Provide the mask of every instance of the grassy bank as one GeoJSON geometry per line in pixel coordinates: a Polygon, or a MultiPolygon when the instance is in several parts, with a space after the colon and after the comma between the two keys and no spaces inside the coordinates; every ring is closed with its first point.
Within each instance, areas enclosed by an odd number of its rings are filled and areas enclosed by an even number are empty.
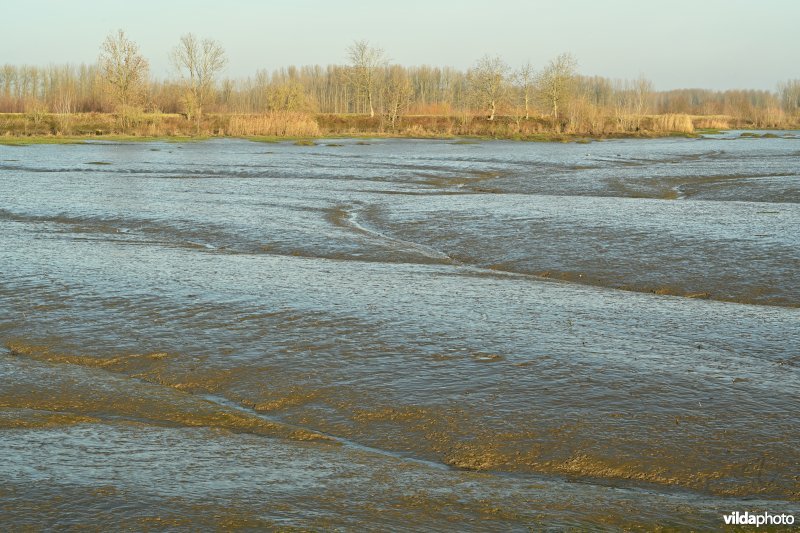
{"type": "Polygon", "coordinates": [[[238,137],[261,141],[334,137],[384,137],[509,139],[531,141],[581,142],[596,139],[639,137],[659,137],[671,135],[694,135],[734,128],[745,129],[753,126],[727,117],[694,116],[675,114],[632,117],[581,117],[559,120],[546,117],[523,117],[501,116],[492,121],[474,115],[417,115],[400,117],[392,124],[388,118],[379,116],[278,112],[263,114],[208,114],[199,121],[189,119],[183,115],[154,113],[123,117],[108,113],[44,114],[0,114],[0,143],[16,145],[40,143],[74,143],[90,139],[114,141],[179,140],[200,140],[212,137],[238,137]]]}

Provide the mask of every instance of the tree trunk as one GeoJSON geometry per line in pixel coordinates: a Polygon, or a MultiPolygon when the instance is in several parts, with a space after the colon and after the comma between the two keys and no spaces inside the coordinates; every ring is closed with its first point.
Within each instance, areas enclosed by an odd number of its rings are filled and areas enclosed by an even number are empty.
{"type": "Polygon", "coordinates": [[[488,120],[493,121],[495,116],[496,108],[496,102],[492,99],[490,106],[491,112],[490,110],[490,115],[488,120]]]}

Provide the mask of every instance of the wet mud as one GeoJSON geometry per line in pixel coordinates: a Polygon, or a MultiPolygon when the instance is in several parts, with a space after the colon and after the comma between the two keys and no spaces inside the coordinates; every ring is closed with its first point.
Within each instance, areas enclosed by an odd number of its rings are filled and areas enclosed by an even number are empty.
{"type": "Polygon", "coordinates": [[[336,148],[278,143],[267,154],[257,142],[219,140],[181,145],[156,143],[0,147],[0,520],[11,529],[116,527],[134,529],[282,529],[470,530],[716,528],[731,510],[796,512],[800,496],[800,314],[800,197],[797,137],[743,138],[732,134],[700,139],[624,140],[585,144],[388,140],[336,140],[336,148]]]}

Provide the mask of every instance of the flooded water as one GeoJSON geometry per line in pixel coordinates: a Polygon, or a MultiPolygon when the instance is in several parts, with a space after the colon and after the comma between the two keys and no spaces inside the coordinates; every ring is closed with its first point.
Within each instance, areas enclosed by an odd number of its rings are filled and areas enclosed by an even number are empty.
{"type": "Polygon", "coordinates": [[[109,526],[185,530],[223,527],[403,530],[520,530],[548,528],[720,528],[723,514],[735,511],[800,512],[800,138],[789,131],[767,139],[731,134],[699,139],[626,140],[575,144],[419,140],[321,141],[316,147],[223,140],[192,143],[101,143],[0,147],[0,516],[4,528],[109,526]]]}

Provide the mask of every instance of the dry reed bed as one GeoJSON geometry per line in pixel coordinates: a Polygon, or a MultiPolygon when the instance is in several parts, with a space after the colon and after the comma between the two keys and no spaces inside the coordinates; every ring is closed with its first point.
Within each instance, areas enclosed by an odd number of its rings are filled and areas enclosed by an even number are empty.
{"type": "Polygon", "coordinates": [[[277,137],[302,138],[327,136],[385,135],[419,137],[448,136],[477,136],[495,138],[525,139],[548,138],[559,139],[568,136],[609,137],[639,135],[693,134],[697,129],[761,128],[766,127],[793,129],[800,126],[797,122],[774,123],[767,120],[760,124],[748,123],[726,116],[692,116],[684,114],[605,116],[589,111],[576,112],[566,119],[556,120],[549,117],[498,116],[490,122],[486,117],[463,113],[458,115],[402,115],[392,128],[388,119],[378,116],[276,112],[260,114],[207,114],[199,122],[178,114],[146,113],[115,114],[99,113],[54,114],[36,113],[0,114],[0,135],[8,137],[41,136],[87,136],[120,135],[148,137],[199,136],[277,137]]]}

